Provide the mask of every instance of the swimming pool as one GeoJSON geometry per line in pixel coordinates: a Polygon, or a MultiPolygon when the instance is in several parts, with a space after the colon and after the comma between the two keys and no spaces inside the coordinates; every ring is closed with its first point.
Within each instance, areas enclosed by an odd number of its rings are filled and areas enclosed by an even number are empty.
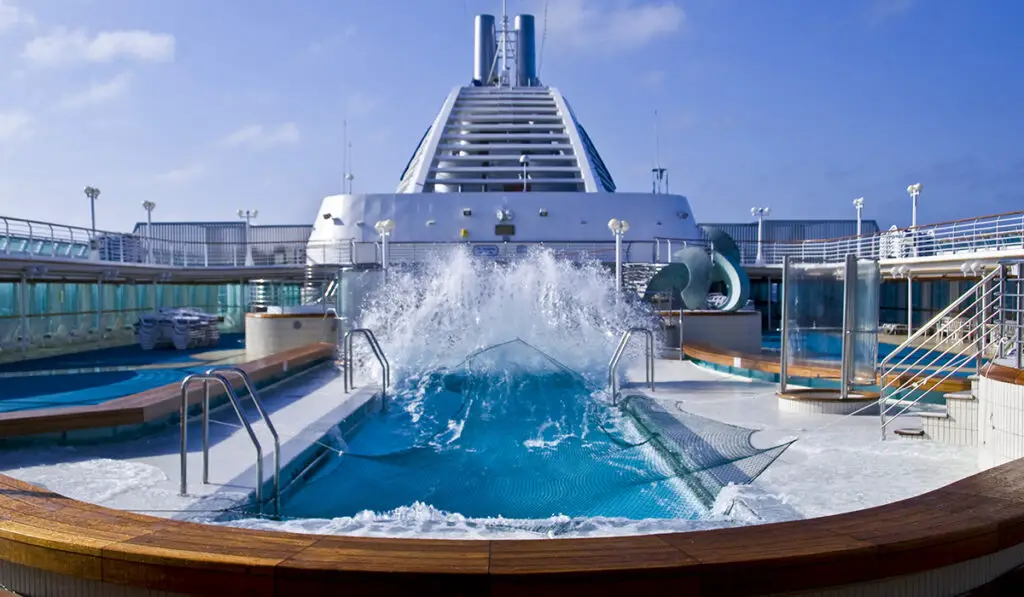
{"type": "MultiPolygon", "coordinates": [[[[839,361],[842,353],[842,343],[840,335],[836,333],[806,331],[800,334],[801,352],[805,360],[839,361]]],[[[903,359],[905,364],[910,365],[920,360],[920,365],[929,365],[933,368],[955,366],[972,362],[970,356],[956,356],[956,354],[945,353],[938,355],[921,348],[905,348],[897,353],[890,362],[896,363],[903,359]]],[[[762,348],[772,351],[781,351],[781,335],[775,332],[762,335],[762,348]]],[[[878,355],[879,361],[896,351],[897,345],[886,343],[878,343],[878,355]]],[[[958,371],[953,376],[964,377],[973,374],[968,371],[958,371]]],[[[918,367],[930,371],[931,368],[918,367]]]]}
{"type": "Polygon", "coordinates": [[[675,417],[664,428],[656,425],[659,415],[668,414],[649,401],[642,407],[619,409],[577,375],[524,343],[512,342],[476,354],[460,366],[407,381],[381,412],[366,416],[339,439],[337,453],[329,453],[282,499],[282,517],[330,519],[368,512],[384,514],[419,505],[475,519],[543,520],[558,516],[639,519],[703,519],[721,487],[736,477],[722,472],[734,467],[748,481],[766,467],[784,447],[758,461],[758,472],[735,466],[737,461],[766,452],[746,444],[739,455],[712,445],[723,435],[721,425],[708,433],[667,433],[666,428],[681,426],[675,417]],[[682,444],[691,449],[673,450],[667,446],[682,444]],[[714,479],[706,473],[719,469],[714,479]]]}
{"type": "Polygon", "coordinates": [[[4,364],[0,365],[0,412],[8,412],[44,408],[98,404],[180,381],[189,373],[204,371],[214,365],[235,362],[244,351],[244,334],[224,334],[217,346],[182,351],[163,349],[144,351],[136,345],[115,347],[4,364]]]}

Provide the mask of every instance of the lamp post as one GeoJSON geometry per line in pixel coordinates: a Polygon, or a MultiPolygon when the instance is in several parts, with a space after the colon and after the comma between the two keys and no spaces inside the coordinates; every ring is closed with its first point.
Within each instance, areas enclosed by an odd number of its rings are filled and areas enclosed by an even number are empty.
{"type": "Polygon", "coordinates": [[[917,218],[918,200],[923,188],[921,182],[907,186],[907,191],[912,200],[912,215],[911,228],[916,230],[917,224],[917,218]]]}
{"type": "Polygon", "coordinates": [[[239,209],[237,212],[238,217],[245,220],[245,250],[246,254],[245,261],[245,266],[250,266],[254,265],[251,248],[250,239],[251,220],[257,218],[258,214],[258,210],[239,209]]]}
{"type": "Polygon", "coordinates": [[[857,216],[856,223],[857,247],[856,254],[860,257],[861,251],[862,219],[862,211],[864,204],[864,197],[860,197],[853,200],[853,206],[855,207],[857,216]]]}
{"type": "Polygon", "coordinates": [[[627,221],[613,218],[607,223],[609,230],[615,235],[615,286],[617,294],[621,292],[622,286],[622,266],[621,243],[622,235],[629,230],[629,225],[627,221]]]}
{"type": "Polygon", "coordinates": [[[757,218],[758,223],[757,230],[757,251],[755,263],[758,265],[763,265],[762,249],[763,237],[763,220],[770,215],[770,207],[753,207],[751,210],[751,215],[757,218]]]}
{"type": "Polygon", "coordinates": [[[918,200],[923,187],[921,183],[916,183],[908,186],[907,191],[912,200],[912,216],[910,233],[912,246],[913,255],[916,257],[918,252],[916,244],[917,230],[917,220],[918,200]]]}
{"type": "Polygon", "coordinates": [[[381,244],[381,264],[383,280],[386,284],[387,279],[388,265],[388,239],[395,226],[395,222],[389,218],[378,222],[373,226],[380,236],[381,244]]]}
{"type": "Polygon", "coordinates": [[[352,194],[354,176],[351,172],[346,174],[344,178],[346,182],[347,186],[347,190],[345,192],[348,194],[352,194]]]}
{"type": "Polygon", "coordinates": [[[142,202],[143,207],[147,213],[147,224],[146,231],[148,250],[148,263],[153,264],[153,239],[151,227],[152,225],[152,212],[157,203],[147,200],[142,202]]]}
{"type": "Polygon", "coordinates": [[[95,203],[100,194],[100,190],[98,188],[87,186],[84,190],[86,197],[90,200],[91,214],[91,230],[93,243],[95,243],[96,237],[95,203]]]}
{"type": "Polygon", "coordinates": [[[519,162],[522,167],[523,192],[527,192],[528,169],[530,161],[528,155],[524,154],[519,157],[519,162]]]}

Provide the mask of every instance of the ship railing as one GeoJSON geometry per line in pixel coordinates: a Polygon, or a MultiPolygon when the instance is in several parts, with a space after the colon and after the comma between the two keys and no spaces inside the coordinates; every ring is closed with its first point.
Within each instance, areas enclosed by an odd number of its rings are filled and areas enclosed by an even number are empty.
{"type": "Polygon", "coordinates": [[[620,361],[633,335],[637,333],[644,335],[645,339],[645,382],[651,391],[655,391],[655,348],[653,332],[649,329],[641,327],[633,327],[624,331],[609,363],[608,370],[608,392],[612,399],[613,404],[618,404],[619,386],[616,374],[620,361]]]}
{"type": "MultiPolygon", "coordinates": [[[[142,234],[127,234],[0,216],[0,257],[96,261],[184,268],[356,264],[380,263],[381,244],[375,240],[287,241],[214,241],[153,238],[142,229],[142,234]]],[[[778,266],[788,255],[806,262],[840,263],[850,254],[883,261],[986,252],[1005,253],[1024,250],[1024,211],[921,226],[911,229],[892,229],[874,234],[841,238],[761,243],[737,240],[741,264],[778,266]]],[[[459,244],[469,245],[475,256],[507,260],[526,254],[532,246],[545,246],[568,258],[614,260],[614,240],[603,242],[555,241],[542,243],[509,241],[389,242],[389,262],[423,261],[439,248],[459,244]]],[[[657,237],[653,239],[624,240],[625,260],[632,263],[670,263],[675,252],[687,246],[707,246],[706,240],[657,237]]]]}
{"type": "MultiPolygon", "coordinates": [[[[1015,268],[1008,264],[1002,263],[984,276],[961,296],[937,314],[878,363],[880,391],[879,407],[882,438],[886,439],[888,426],[898,418],[913,411],[928,392],[940,390],[947,381],[963,372],[980,372],[985,361],[1001,357],[1010,351],[1009,338],[1019,338],[1020,311],[1020,290],[1019,265],[1015,268]],[[1009,334],[1015,324],[1015,336],[1009,334]]],[[[1020,339],[1015,342],[1016,351],[1020,350],[1020,339]]]]}

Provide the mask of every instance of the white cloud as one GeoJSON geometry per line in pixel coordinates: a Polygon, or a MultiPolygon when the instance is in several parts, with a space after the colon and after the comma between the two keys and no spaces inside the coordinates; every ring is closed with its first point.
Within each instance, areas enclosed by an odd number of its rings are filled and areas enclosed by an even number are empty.
{"type": "Polygon", "coordinates": [[[10,111],[0,111],[0,141],[10,142],[30,136],[32,119],[30,115],[26,112],[21,110],[12,110],[10,111]]]}
{"type": "Polygon", "coordinates": [[[8,1],[0,0],[0,32],[12,29],[16,26],[21,25],[29,25],[35,22],[33,15],[15,6],[8,1]]]}
{"type": "Polygon", "coordinates": [[[131,78],[127,73],[123,73],[106,82],[94,84],[84,91],[67,96],[60,102],[60,106],[66,108],[76,108],[108,102],[124,94],[128,89],[131,78]]]}
{"type": "Polygon", "coordinates": [[[913,7],[913,0],[874,0],[870,10],[870,19],[874,21],[882,21],[890,18],[894,18],[906,13],[913,7]]]}
{"type": "Polygon", "coordinates": [[[199,178],[206,172],[206,168],[200,164],[194,164],[176,169],[160,174],[156,177],[157,181],[166,184],[177,185],[186,184],[199,178]]]}
{"type": "Polygon", "coordinates": [[[140,30],[122,30],[101,32],[90,38],[82,29],[72,31],[61,28],[48,35],[38,37],[28,42],[23,51],[23,57],[34,63],[45,66],[52,66],[85,62],[104,63],[120,59],[130,59],[153,62],[174,60],[175,39],[172,35],[140,30]]]}
{"type": "Polygon", "coordinates": [[[251,125],[241,128],[222,139],[221,144],[226,147],[245,147],[257,149],[263,149],[277,146],[297,144],[300,139],[300,135],[297,125],[291,121],[275,127],[268,128],[262,125],[251,125]]]}
{"type": "MultiPolygon", "coordinates": [[[[574,48],[607,51],[631,50],[640,47],[658,38],[673,34],[681,28],[685,20],[685,14],[680,6],[669,0],[638,1],[632,0],[618,0],[612,7],[610,2],[591,0],[559,0],[549,3],[547,19],[548,39],[550,43],[569,46],[574,48]]],[[[538,18],[537,28],[543,28],[543,18],[538,18]]]]}

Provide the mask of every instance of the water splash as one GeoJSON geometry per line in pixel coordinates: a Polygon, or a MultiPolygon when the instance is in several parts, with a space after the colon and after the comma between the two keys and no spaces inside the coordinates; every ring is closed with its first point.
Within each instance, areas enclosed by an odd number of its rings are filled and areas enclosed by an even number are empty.
{"type": "MultiPolygon", "coordinates": [[[[655,327],[648,309],[639,303],[616,298],[613,278],[600,262],[577,263],[560,259],[550,250],[534,250],[512,263],[500,264],[473,256],[467,247],[455,247],[440,251],[425,264],[412,269],[390,271],[387,283],[370,292],[362,308],[359,324],[375,331],[391,362],[395,379],[406,379],[455,365],[474,352],[519,338],[593,381],[606,374],[607,363],[623,329],[630,327],[655,327]]],[[[628,362],[639,353],[635,348],[623,362],[628,362]]]]}

